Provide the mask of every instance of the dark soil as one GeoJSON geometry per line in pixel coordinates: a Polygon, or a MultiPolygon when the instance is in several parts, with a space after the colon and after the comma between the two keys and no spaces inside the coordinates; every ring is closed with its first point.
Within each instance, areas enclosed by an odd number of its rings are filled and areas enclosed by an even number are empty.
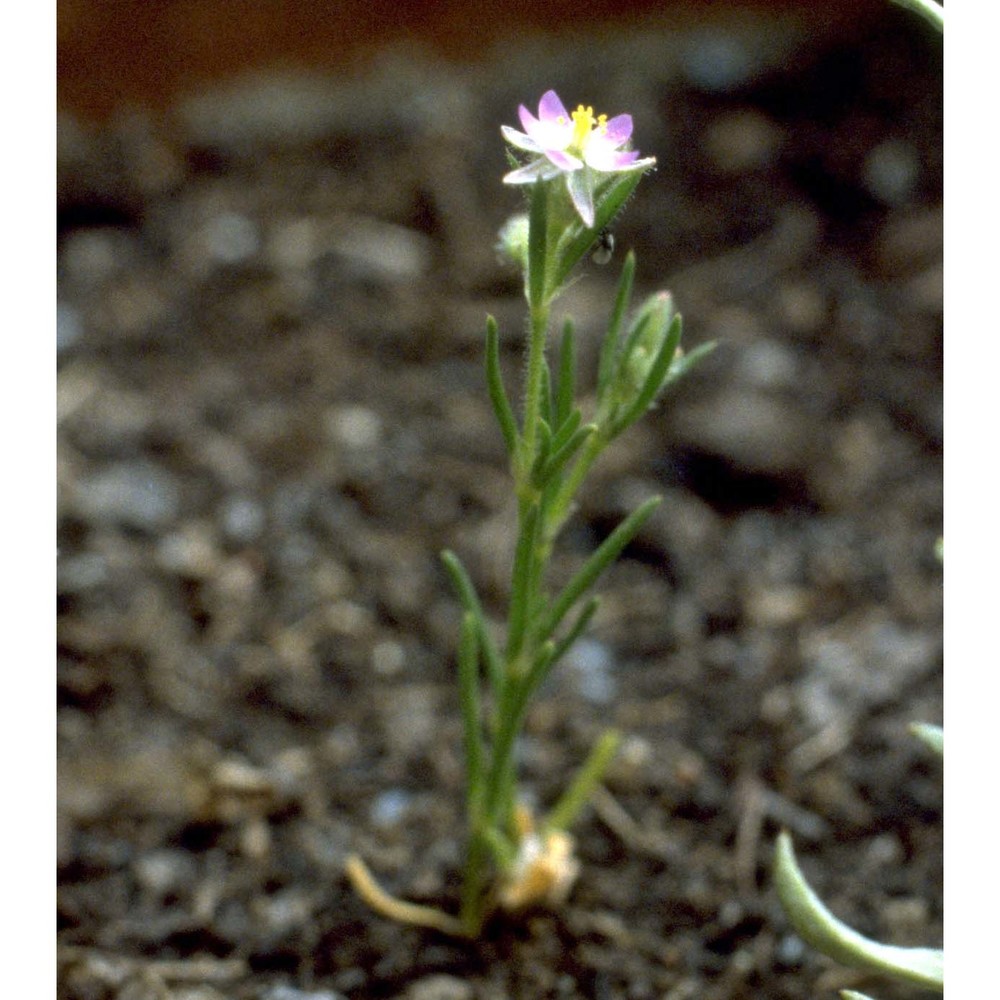
{"type": "MultiPolygon", "coordinates": [[[[769,883],[774,834],[790,827],[809,877],[837,913],[865,933],[901,944],[941,944],[941,772],[905,727],[941,718],[941,570],[934,551],[941,528],[941,41],[906,13],[889,10],[845,33],[760,21],[669,33],[542,41],[492,65],[463,70],[393,54],[360,83],[296,77],[258,79],[191,98],[163,119],[125,113],[101,129],[61,120],[59,198],[59,879],[60,995],[67,1000],[389,998],[815,998],[850,985],[892,1000],[910,992],[834,966],[792,935],[769,883]],[[392,892],[455,909],[463,843],[461,731],[453,672],[458,610],[437,556],[448,545],[467,562],[491,615],[503,615],[513,521],[503,454],[480,374],[484,314],[497,315],[514,385],[524,317],[517,276],[496,260],[494,234],[520,198],[498,181],[506,166],[498,127],[552,85],[569,101],[634,113],[638,148],[660,160],[615,228],[619,250],[636,249],[641,292],[670,288],[685,316],[687,346],[716,338],[719,350],[600,464],[565,539],[559,570],[567,573],[625,513],[654,492],[668,501],[603,582],[604,603],[592,630],[534,705],[521,750],[525,795],[549,804],[607,723],[628,734],[601,795],[576,828],[583,874],[564,909],[496,920],[475,945],[392,924],[370,913],[348,888],[342,862],[356,850],[392,892]]],[[[565,301],[591,348],[606,316],[618,267],[589,265],[565,301]]]]}

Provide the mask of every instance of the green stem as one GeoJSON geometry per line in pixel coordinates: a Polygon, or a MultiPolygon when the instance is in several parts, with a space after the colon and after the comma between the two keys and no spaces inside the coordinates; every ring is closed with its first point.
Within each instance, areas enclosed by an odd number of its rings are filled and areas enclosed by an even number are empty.
{"type": "Polygon", "coordinates": [[[521,472],[519,487],[523,489],[527,484],[528,474],[534,461],[536,453],[544,383],[545,350],[549,320],[549,307],[545,305],[532,305],[530,311],[530,322],[525,391],[521,472]]]}
{"type": "Polygon", "coordinates": [[[602,427],[598,426],[591,434],[584,444],[552,503],[550,515],[545,526],[543,543],[550,548],[569,515],[573,501],[589,470],[607,443],[602,427]]]}

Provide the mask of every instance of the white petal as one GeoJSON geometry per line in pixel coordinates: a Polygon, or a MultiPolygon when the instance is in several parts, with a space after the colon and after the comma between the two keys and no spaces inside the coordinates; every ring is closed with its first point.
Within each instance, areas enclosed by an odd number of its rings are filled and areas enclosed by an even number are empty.
{"type": "Polygon", "coordinates": [[[510,172],[503,177],[503,183],[516,185],[532,183],[538,180],[546,180],[561,172],[544,158],[540,158],[525,166],[510,172]]]}
{"type": "Polygon", "coordinates": [[[527,135],[505,125],[500,127],[504,138],[515,147],[528,151],[537,153],[542,152],[541,147],[532,139],[527,135]]]}

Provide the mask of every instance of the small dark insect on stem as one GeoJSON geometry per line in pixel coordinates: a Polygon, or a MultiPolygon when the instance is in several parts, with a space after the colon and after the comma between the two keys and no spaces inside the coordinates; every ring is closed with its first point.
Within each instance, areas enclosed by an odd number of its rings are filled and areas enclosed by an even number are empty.
{"type": "Polygon", "coordinates": [[[609,263],[613,255],[615,244],[615,239],[613,234],[608,227],[603,227],[598,236],[592,255],[592,260],[599,265],[603,265],[609,263]]]}

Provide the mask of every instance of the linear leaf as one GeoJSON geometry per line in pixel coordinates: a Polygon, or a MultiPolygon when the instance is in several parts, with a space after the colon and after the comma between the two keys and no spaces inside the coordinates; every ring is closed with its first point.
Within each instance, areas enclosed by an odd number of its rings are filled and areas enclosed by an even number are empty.
{"type": "Polygon", "coordinates": [[[514,458],[517,450],[518,432],[515,417],[503,384],[500,362],[498,331],[496,321],[492,316],[488,316],[487,321],[485,362],[487,382],[490,399],[505,442],[509,457],[514,458]]]}
{"type": "Polygon", "coordinates": [[[613,374],[618,354],[620,335],[625,313],[631,298],[636,265],[634,252],[630,250],[626,256],[617,288],[616,297],[607,331],[601,346],[598,373],[597,391],[598,399],[601,400],[613,374]]]}
{"type": "Polygon", "coordinates": [[[504,679],[503,671],[499,653],[487,627],[483,610],[474,586],[467,572],[455,553],[450,550],[446,550],[441,553],[442,561],[452,581],[453,586],[465,611],[472,613],[477,622],[479,630],[479,642],[488,679],[495,695],[502,690],[504,679]]]}
{"type": "Polygon", "coordinates": [[[641,528],[655,507],[662,501],[662,497],[652,497],[645,502],[614,530],[588,559],[558,596],[539,630],[538,639],[544,639],[551,636],[573,604],[596,580],[600,575],[620,554],[641,528]]]}

